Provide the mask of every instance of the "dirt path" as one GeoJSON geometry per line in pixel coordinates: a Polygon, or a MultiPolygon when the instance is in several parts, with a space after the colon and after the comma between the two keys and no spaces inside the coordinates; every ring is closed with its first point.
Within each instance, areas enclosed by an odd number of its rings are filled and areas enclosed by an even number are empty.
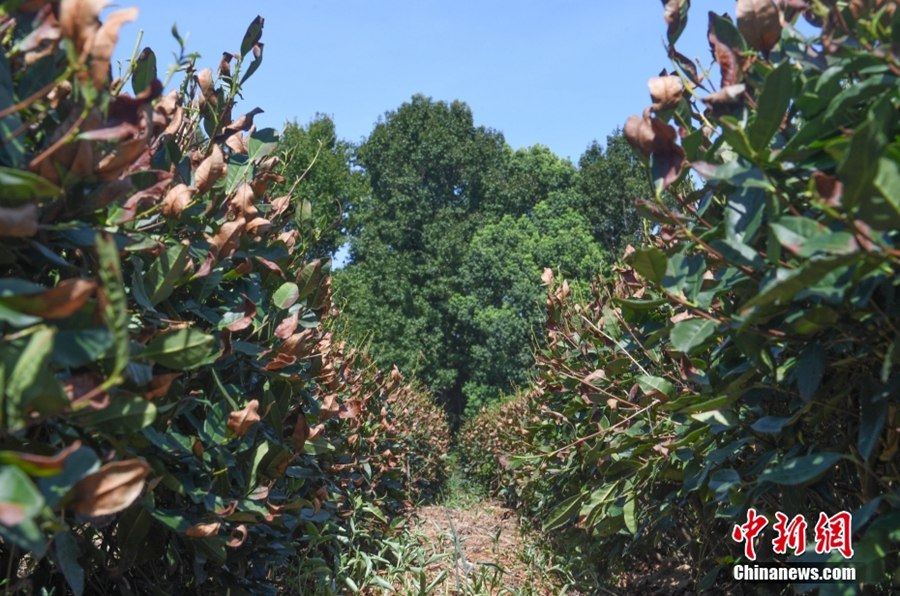
{"type": "Polygon", "coordinates": [[[431,561],[424,566],[425,575],[433,586],[428,594],[556,594],[560,590],[549,570],[546,555],[538,544],[538,538],[522,529],[514,512],[491,500],[480,500],[453,506],[437,505],[419,508],[415,513],[413,534],[422,546],[431,550],[434,554],[431,561]]]}

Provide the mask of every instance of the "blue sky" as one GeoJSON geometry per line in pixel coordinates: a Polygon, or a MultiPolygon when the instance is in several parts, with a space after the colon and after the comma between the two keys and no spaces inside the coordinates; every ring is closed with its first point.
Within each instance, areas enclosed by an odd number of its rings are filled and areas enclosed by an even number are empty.
{"type": "MultiPolygon", "coordinates": [[[[333,116],[340,137],[356,142],[368,135],[378,118],[419,92],[440,100],[460,99],[471,105],[476,123],[500,130],[514,148],[542,143],[561,156],[576,160],[593,139],[604,140],[606,135],[650,102],[645,81],[669,65],[663,46],[665,31],[660,0],[517,0],[446,1],[422,0],[212,1],[126,0],[122,6],[137,5],[141,13],[137,22],[123,27],[116,56],[124,61],[132,52],[139,28],[145,32],[141,46],[149,45],[156,52],[162,76],[176,46],[169,29],[176,22],[190,49],[203,55],[197,66],[215,68],[223,50],[238,51],[246,27],[258,13],[265,18],[263,65],[246,86],[240,112],[259,106],[266,111],[256,118],[257,126],[281,128],[286,121],[308,122],[318,111],[333,116]]],[[[694,0],[689,27],[678,46],[683,54],[700,58],[704,67],[711,62],[705,36],[707,10],[734,13],[734,1],[694,0]]]]}

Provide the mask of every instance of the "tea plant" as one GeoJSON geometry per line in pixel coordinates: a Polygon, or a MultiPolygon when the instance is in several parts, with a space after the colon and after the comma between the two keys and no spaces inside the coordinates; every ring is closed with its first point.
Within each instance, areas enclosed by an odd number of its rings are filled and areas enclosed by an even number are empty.
{"type": "MultiPolygon", "coordinates": [[[[714,76],[680,54],[675,47],[690,13],[688,0],[664,1],[672,71],[649,81],[652,105],[626,122],[625,136],[648,163],[657,193],[637,204],[656,229],[652,244],[626,250],[618,275],[598,285],[591,303],[574,304],[565,285],[550,280],[548,346],[539,356],[540,372],[515,429],[504,428],[491,435],[472,431],[505,424],[502,406],[475,423],[460,441],[471,450],[502,447],[493,482],[509,485],[548,531],[565,536],[566,550],[601,581],[611,555],[625,555],[632,566],[662,560],[690,563],[698,590],[725,579],[722,569],[739,559],[742,550],[729,536],[751,506],[772,520],[776,511],[810,517],[845,510],[853,513],[854,564],[861,582],[887,590],[898,564],[900,493],[896,453],[900,442],[898,398],[898,230],[900,226],[900,163],[897,37],[899,13],[891,2],[737,2],[737,20],[710,12],[708,37],[716,68],[714,76]],[[703,179],[697,190],[687,179],[691,170],[703,179]]],[[[829,558],[807,549],[801,560],[829,558]]]]}
{"type": "Polygon", "coordinates": [[[234,118],[239,91],[263,62],[262,17],[251,22],[236,54],[225,53],[216,70],[196,68],[196,57],[183,50],[174,71],[186,75],[176,90],[163,94],[152,49],[143,49],[120,79],[110,80],[110,59],[122,24],[137,18],[136,8],[114,12],[101,24],[98,2],[5,1],[0,9],[3,51],[0,67],[3,196],[0,200],[0,557],[9,590],[68,589],[75,593],[273,592],[337,591],[345,574],[343,538],[362,523],[368,532],[391,533],[386,515],[406,506],[441,480],[439,451],[448,439],[447,423],[426,394],[403,383],[397,372],[387,379],[362,358],[343,354],[321,322],[331,316],[329,261],[305,257],[317,231],[297,227],[292,196],[271,194],[284,166],[276,155],[277,132],[252,125],[258,108],[234,118]],[[406,407],[422,408],[428,424],[413,424],[406,407]]]}

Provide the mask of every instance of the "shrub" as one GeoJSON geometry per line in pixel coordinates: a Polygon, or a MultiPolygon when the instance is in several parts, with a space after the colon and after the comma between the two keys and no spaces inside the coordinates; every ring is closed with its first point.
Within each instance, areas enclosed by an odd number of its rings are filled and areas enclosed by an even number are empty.
{"type": "Polygon", "coordinates": [[[232,115],[241,88],[263,62],[262,17],[250,23],[238,54],[225,53],[217,71],[195,69],[195,57],[182,52],[176,70],[187,74],[178,90],[163,95],[152,50],[144,49],[121,79],[110,81],[110,59],[121,24],[137,17],[135,8],[115,12],[101,25],[94,3],[6,2],[0,13],[4,50],[1,70],[3,147],[0,156],[4,192],[0,204],[0,531],[0,561],[12,589],[68,588],[75,593],[220,593],[225,588],[253,593],[336,591],[343,568],[341,548],[357,516],[387,531],[391,527],[377,503],[406,502],[440,480],[439,440],[423,451],[422,433],[446,434],[446,422],[432,410],[426,426],[389,433],[373,421],[408,421],[404,399],[426,405],[428,397],[394,380],[383,384],[376,373],[353,369],[332,380],[324,353],[333,340],[320,323],[330,310],[329,262],[304,257],[316,233],[294,227],[292,196],[272,196],[273,183],[282,182],[275,130],[254,128],[255,109],[236,119],[232,115]],[[358,475],[367,488],[361,501],[353,485],[358,475]],[[416,467],[423,457],[436,470],[423,473],[416,467]],[[374,381],[368,384],[347,380],[355,374],[374,381]]]}
{"type": "MultiPolygon", "coordinates": [[[[741,547],[729,539],[734,524],[743,522],[750,506],[773,521],[775,512],[806,515],[812,528],[819,513],[853,513],[854,564],[862,582],[888,589],[897,561],[900,496],[896,463],[898,435],[898,236],[900,209],[896,35],[900,13],[889,1],[785,3],[738,1],[738,21],[710,12],[708,36],[721,80],[719,89],[674,47],[690,12],[686,0],[665,2],[673,72],[649,80],[653,105],[627,121],[624,134],[648,162],[658,195],[638,205],[657,228],[653,244],[625,251],[626,267],[587,305],[568,304],[561,285],[550,294],[549,350],[540,356],[542,371],[531,398],[544,414],[538,422],[523,424],[529,438],[515,475],[519,489],[548,530],[560,528],[581,537],[587,561],[602,574],[610,553],[629,553],[631,562],[652,557],[660,545],[667,556],[690,563],[697,589],[711,588],[723,568],[740,559],[741,547]],[[794,25],[802,16],[815,33],[807,37],[794,25]],[[699,189],[690,188],[689,168],[704,178],[699,189]],[[664,190],[675,202],[662,201],[664,190]]],[[[825,559],[808,548],[801,560],[825,559]]]]}

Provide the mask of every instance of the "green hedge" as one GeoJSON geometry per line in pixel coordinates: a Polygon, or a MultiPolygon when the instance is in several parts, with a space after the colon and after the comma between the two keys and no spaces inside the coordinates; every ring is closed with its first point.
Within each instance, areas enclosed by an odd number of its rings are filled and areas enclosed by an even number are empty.
{"type": "MultiPolygon", "coordinates": [[[[689,16],[689,1],[665,2],[672,71],[649,81],[653,105],[626,123],[625,136],[646,159],[658,193],[638,203],[654,227],[652,243],[625,252],[622,271],[599,286],[592,302],[576,305],[557,282],[550,290],[549,348],[539,355],[540,376],[529,398],[540,419],[524,418],[520,425],[527,435],[505,476],[546,529],[572,536],[565,543],[599,578],[610,570],[609,556],[626,554],[626,566],[655,560],[655,553],[690,566],[696,589],[706,589],[729,577],[730,565],[742,558],[743,548],[729,537],[751,506],[774,523],[776,511],[805,515],[811,529],[804,560],[827,559],[812,552],[812,529],[820,513],[853,512],[854,564],[861,582],[889,591],[898,567],[900,488],[896,454],[900,440],[900,324],[898,232],[900,225],[900,159],[897,50],[900,13],[890,1],[790,3],[781,13],[771,2],[738,1],[738,21],[710,12],[708,35],[717,70],[704,73],[674,48],[689,16]]],[[[764,558],[771,558],[771,531],[758,546],[764,558]]],[[[493,418],[502,425],[502,408],[493,418]]]]}
{"type": "Polygon", "coordinates": [[[154,53],[145,48],[120,79],[109,81],[110,59],[121,24],[136,17],[134,8],[115,12],[100,24],[96,3],[4,2],[0,11],[4,50],[0,73],[0,179],[0,482],[0,563],[10,590],[46,588],[79,593],[254,593],[339,591],[348,573],[346,546],[361,531],[375,541],[396,526],[387,520],[440,481],[448,425],[427,394],[379,373],[362,357],[345,358],[322,323],[330,314],[329,262],[304,258],[316,231],[296,228],[293,197],[271,195],[283,164],[275,155],[277,132],[252,126],[257,109],[237,118],[233,114],[241,87],[263,62],[262,17],[252,21],[236,55],[226,54],[216,72],[198,68],[183,46],[175,71],[185,75],[179,89],[163,96],[154,53]],[[411,425],[405,400],[428,410],[427,424],[411,425]]]}

